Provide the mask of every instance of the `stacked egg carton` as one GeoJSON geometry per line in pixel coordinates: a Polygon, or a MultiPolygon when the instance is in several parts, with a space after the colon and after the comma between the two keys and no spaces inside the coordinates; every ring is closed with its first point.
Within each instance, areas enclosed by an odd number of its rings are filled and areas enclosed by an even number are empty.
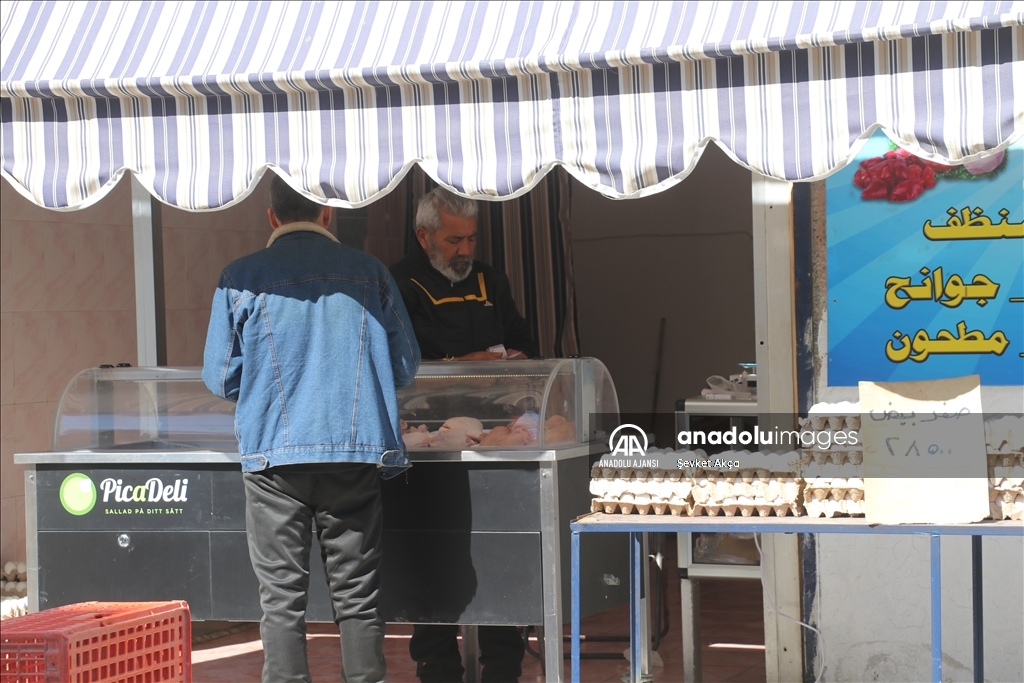
{"type": "Polygon", "coordinates": [[[27,614],[28,603],[26,595],[27,591],[27,566],[23,563],[7,562],[3,567],[2,573],[0,573],[0,619],[7,619],[27,614]]]}
{"type": "Polygon", "coordinates": [[[989,493],[991,515],[993,519],[1024,520],[1024,418],[1017,416],[1005,416],[986,421],[985,428],[990,480],[989,493]]]}
{"type": "Polygon", "coordinates": [[[795,468],[798,464],[799,456],[797,452],[779,453],[766,453],[742,451],[727,451],[717,454],[709,459],[740,463],[737,467],[726,466],[697,468],[686,471],[693,482],[691,493],[694,502],[693,515],[735,516],[738,511],[741,516],[767,516],[774,512],[776,516],[801,515],[800,482],[795,468]]]}
{"type": "Polygon", "coordinates": [[[659,514],[692,515],[691,481],[679,470],[653,469],[601,468],[594,466],[589,489],[593,497],[591,509],[595,512],[630,514],[634,512],[643,515],[650,513],[659,514]]]}
{"type": "Polygon", "coordinates": [[[849,434],[860,430],[859,405],[844,402],[840,404],[819,404],[813,407],[809,417],[800,419],[802,442],[815,444],[800,450],[802,471],[804,508],[809,517],[860,516],[865,515],[863,451],[860,445],[849,445],[849,434]],[[835,443],[838,434],[846,434],[840,440],[845,443],[835,443]]]}
{"type": "Polygon", "coordinates": [[[595,512],[630,514],[667,514],[693,516],[701,515],[750,516],[755,514],[766,517],[773,512],[778,516],[801,515],[799,474],[794,470],[799,458],[799,453],[767,454],[744,451],[727,451],[709,457],[701,448],[694,451],[678,451],[649,449],[649,453],[661,453],[665,459],[688,461],[711,461],[740,462],[740,467],[691,467],[683,469],[618,469],[593,467],[590,489],[594,497],[591,509],[595,512]]]}
{"type": "Polygon", "coordinates": [[[14,563],[10,561],[4,564],[2,574],[0,574],[0,594],[4,597],[21,597],[26,595],[27,589],[27,565],[23,562],[14,563]]]}

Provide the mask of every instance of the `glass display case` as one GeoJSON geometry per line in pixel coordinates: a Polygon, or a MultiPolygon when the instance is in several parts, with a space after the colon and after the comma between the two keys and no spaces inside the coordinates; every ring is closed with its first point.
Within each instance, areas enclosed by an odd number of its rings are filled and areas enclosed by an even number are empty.
{"type": "MultiPolygon", "coordinates": [[[[590,510],[589,480],[592,463],[607,450],[607,436],[617,425],[619,407],[614,384],[605,366],[594,358],[423,363],[413,383],[398,392],[399,411],[414,468],[381,483],[385,553],[381,568],[382,581],[392,587],[380,600],[381,616],[392,622],[503,625],[543,624],[545,661],[549,672],[562,670],[562,625],[568,612],[568,580],[560,568],[570,566],[567,521],[590,510]],[[516,571],[509,571],[508,558],[515,558],[516,571]]],[[[119,601],[187,599],[194,619],[257,621],[260,617],[258,583],[248,561],[244,488],[234,424],[235,404],[212,395],[202,381],[200,368],[119,368],[85,369],[69,382],[56,411],[51,452],[14,454],[15,463],[25,465],[26,535],[30,609],[37,610],[90,600],[119,601]]],[[[585,614],[625,602],[628,585],[606,578],[628,575],[624,538],[588,539],[581,571],[588,578],[581,600],[585,614]]],[[[307,620],[329,622],[334,618],[321,563],[312,562],[307,620]]],[[[321,556],[315,538],[311,558],[321,556]]]]}
{"type": "Polygon", "coordinates": [[[604,364],[593,358],[542,360],[463,362],[423,362],[414,383],[398,392],[404,439],[408,450],[519,450],[542,449],[590,442],[601,438],[603,426],[593,421],[595,415],[617,416],[619,409],[615,387],[604,364]]]}
{"type": "MultiPolygon", "coordinates": [[[[618,415],[618,403],[614,385],[604,365],[595,358],[475,362],[424,362],[413,384],[397,392],[405,443],[410,451],[531,450],[586,443],[600,437],[601,427],[593,425],[592,414],[618,415]]],[[[52,442],[53,452],[93,451],[170,452],[195,450],[231,453],[238,451],[234,425],[235,404],[212,395],[202,381],[200,368],[118,368],[89,368],[76,375],[65,390],[57,409],[52,442]]]]}
{"type": "Polygon", "coordinates": [[[57,409],[51,450],[58,452],[93,450],[141,451],[169,451],[200,450],[238,452],[234,424],[235,403],[213,396],[202,381],[200,368],[148,368],[119,367],[115,368],[89,368],[77,374],[65,389],[57,409]]]}

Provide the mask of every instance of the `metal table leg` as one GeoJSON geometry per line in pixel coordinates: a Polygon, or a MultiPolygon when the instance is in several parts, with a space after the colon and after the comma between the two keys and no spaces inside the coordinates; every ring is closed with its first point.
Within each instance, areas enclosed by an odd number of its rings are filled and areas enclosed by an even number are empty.
{"type": "Polygon", "coordinates": [[[580,533],[574,530],[571,534],[571,575],[570,579],[571,601],[571,669],[570,674],[572,683],[579,683],[580,679],[580,559],[580,533]]]}
{"type": "Polygon", "coordinates": [[[462,637],[462,646],[463,666],[465,671],[464,680],[465,683],[479,683],[480,677],[478,626],[474,625],[462,625],[460,629],[462,637]]]}
{"type": "Polygon", "coordinates": [[[651,673],[652,667],[650,622],[650,615],[652,591],[650,585],[650,575],[648,561],[650,555],[649,532],[642,532],[641,537],[641,574],[640,625],[641,680],[646,683],[653,680],[651,673]]]}
{"type": "Polygon", "coordinates": [[[681,623],[683,651],[683,680],[689,683],[702,681],[701,664],[700,633],[700,586],[698,582],[684,577],[680,580],[681,596],[681,623]]]}
{"type": "Polygon", "coordinates": [[[564,676],[563,644],[562,631],[560,527],[558,492],[558,471],[556,462],[541,462],[540,467],[540,479],[539,484],[542,515],[541,519],[542,577],[544,608],[543,612],[544,650],[544,670],[547,683],[561,683],[564,676]]]}
{"type": "Polygon", "coordinates": [[[982,536],[974,534],[971,538],[972,544],[972,579],[973,625],[974,659],[974,680],[978,683],[984,683],[984,647],[983,590],[982,545],[982,536]]]}
{"type": "Polygon", "coordinates": [[[642,545],[641,532],[629,532],[630,588],[630,610],[631,614],[630,633],[630,683],[641,683],[642,676],[641,669],[641,567],[642,545]]]}
{"type": "Polygon", "coordinates": [[[934,683],[941,683],[942,657],[941,593],[941,571],[940,536],[936,534],[931,534],[931,623],[932,659],[932,679],[934,683]]]}

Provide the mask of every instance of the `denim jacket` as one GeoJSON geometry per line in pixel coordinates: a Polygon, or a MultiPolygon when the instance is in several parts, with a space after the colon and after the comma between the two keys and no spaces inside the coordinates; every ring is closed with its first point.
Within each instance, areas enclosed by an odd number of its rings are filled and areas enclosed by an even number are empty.
{"type": "Polygon", "coordinates": [[[223,270],[213,299],[202,376],[212,393],[236,402],[235,425],[243,471],[250,472],[281,465],[344,462],[374,463],[384,468],[381,474],[395,474],[410,465],[400,432],[396,389],[411,384],[420,364],[420,352],[401,295],[383,264],[372,256],[337,243],[333,235],[313,223],[297,222],[275,229],[267,248],[234,261],[223,270]]]}

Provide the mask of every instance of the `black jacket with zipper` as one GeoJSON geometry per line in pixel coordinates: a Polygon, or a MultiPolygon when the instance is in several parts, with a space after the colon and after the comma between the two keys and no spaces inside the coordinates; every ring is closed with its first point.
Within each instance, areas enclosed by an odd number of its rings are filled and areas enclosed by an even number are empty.
{"type": "Polygon", "coordinates": [[[531,335],[528,322],[519,314],[512,296],[509,281],[503,273],[480,261],[474,260],[472,270],[464,280],[454,284],[433,267],[423,250],[417,246],[415,250],[391,268],[411,320],[424,360],[461,356],[502,344],[508,349],[520,350],[532,358],[538,356],[538,348],[531,335]]]}

